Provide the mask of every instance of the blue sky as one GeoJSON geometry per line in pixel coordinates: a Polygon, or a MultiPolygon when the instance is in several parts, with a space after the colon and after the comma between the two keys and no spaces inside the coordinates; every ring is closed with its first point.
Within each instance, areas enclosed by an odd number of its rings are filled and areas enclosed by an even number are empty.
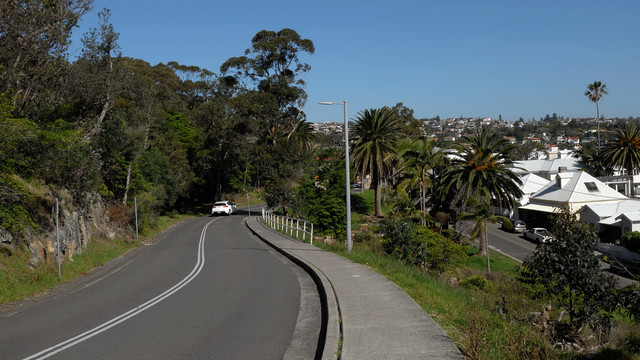
{"type": "Polygon", "coordinates": [[[255,34],[263,29],[276,31],[289,27],[315,44],[315,54],[301,57],[313,69],[304,76],[309,96],[304,111],[311,122],[343,121],[343,108],[318,105],[320,101],[348,102],[349,118],[353,118],[359,111],[402,103],[413,110],[416,117],[502,117],[508,121],[537,119],[552,113],[568,117],[595,117],[595,107],[584,95],[587,85],[597,80],[606,84],[609,94],[600,101],[600,113],[607,117],[640,116],[640,32],[638,25],[640,0],[592,1],[445,0],[437,1],[396,0],[338,1],[273,0],[269,1],[141,0],[95,0],[93,11],[85,16],[74,33],[71,56],[79,54],[81,46],[80,36],[96,25],[98,12],[105,7],[111,10],[111,22],[120,34],[119,42],[123,55],[145,60],[153,65],[173,61],[186,65],[195,65],[219,73],[219,66],[230,57],[241,56],[255,34]]]}

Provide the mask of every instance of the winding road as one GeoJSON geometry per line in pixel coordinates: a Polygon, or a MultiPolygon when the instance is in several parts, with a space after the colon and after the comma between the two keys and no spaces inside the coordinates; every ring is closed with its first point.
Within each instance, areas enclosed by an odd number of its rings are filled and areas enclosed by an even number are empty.
{"type": "MultiPolygon", "coordinates": [[[[3,307],[0,313],[0,359],[244,359],[282,359],[291,348],[292,338],[313,339],[320,326],[320,308],[314,301],[318,296],[312,281],[304,271],[251,235],[243,223],[243,211],[236,215],[221,217],[198,217],[184,221],[141,247],[48,295],[3,307]],[[299,317],[305,317],[306,329],[298,328],[299,317]]],[[[303,344],[298,343],[298,348],[308,349],[311,359],[315,353],[316,339],[303,344]]]]}

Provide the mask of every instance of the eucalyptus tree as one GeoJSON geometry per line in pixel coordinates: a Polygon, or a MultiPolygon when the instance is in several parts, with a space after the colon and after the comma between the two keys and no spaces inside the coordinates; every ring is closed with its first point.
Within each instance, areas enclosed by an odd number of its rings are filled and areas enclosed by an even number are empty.
{"type": "Polygon", "coordinates": [[[307,147],[295,145],[293,141],[304,141],[305,136],[296,136],[292,132],[304,132],[308,127],[298,121],[306,121],[302,108],[306,99],[305,82],[299,77],[309,71],[311,67],[300,59],[301,54],[314,54],[315,49],[312,41],[301,37],[296,31],[286,28],[276,32],[265,30],[258,32],[251,41],[251,47],[245,51],[245,56],[228,58],[219,68],[225,80],[244,90],[237,95],[237,99],[246,99],[235,104],[242,104],[242,108],[235,108],[236,115],[249,122],[254,153],[251,159],[269,194],[267,200],[270,206],[280,205],[286,208],[293,195],[287,190],[300,165],[300,161],[310,154],[307,147]]]}
{"type": "Polygon", "coordinates": [[[82,38],[83,48],[80,56],[73,65],[69,89],[76,100],[86,104],[85,125],[87,129],[87,139],[94,140],[100,133],[106,117],[110,111],[114,108],[117,97],[124,92],[126,87],[125,83],[128,74],[120,63],[122,59],[118,42],[119,36],[110,22],[110,12],[107,8],[98,13],[98,26],[89,30],[82,38]]]}
{"type": "Polygon", "coordinates": [[[353,140],[350,147],[355,170],[363,176],[370,174],[372,180],[371,184],[375,190],[375,216],[384,217],[381,206],[382,182],[392,167],[397,151],[397,143],[402,136],[400,123],[398,119],[392,112],[382,109],[370,109],[359,112],[356,118],[353,134],[353,140]]]}
{"type": "Polygon", "coordinates": [[[625,169],[630,180],[630,191],[631,197],[635,197],[635,185],[633,179],[634,171],[640,167],[640,127],[633,123],[625,123],[614,130],[613,136],[602,151],[602,157],[604,161],[614,167],[625,169]]]}
{"type": "Polygon", "coordinates": [[[313,54],[315,50],[312,40],[304,39],[294,30],[286,28],[277,32],[264,30],[257,33],[253,38],[251,48],[247,49],[244,56],[228,58],[220,67],[221,73],[225,74],[229,73],[241,83],[248,82],[247,87],[255,86],[255,90],[264,95],[263,103],[272,103],[261,108],[263,112],[259,123],[266,127],[265,134],[274,147],[286,132],[287,120],[299,117],[301,109],[297,107],[301,99],[306,98],[305,85],[304,79],[297,78],[310,70],[311,66],[300,61],[299,55],[304,53],[313,54]]]}
{"type": "MultiPolygon", "coordinates": [[[[515,145],[511,144],[501,136],[486,129],[482,129],[475,132],[473,136],[463,138],[458,148],[458,155],[451,162],[451,166],[444,176],[445,192],[455,192],[454,200],[456,205],[462,208],[467,204],[469,199],[476,199],[486,207],[494,206],[510,210],[516,209],[518,199],[523,195],[521,188],[522,183],[518,175],[512,170],[514,166],[512,159],[509,155],[515,145]]],[[[486,235],[481,240],[478,255],[486,255],[487,250],[486,227],[482,233],[486,235]]],[[[483,209],[479,206],[474,207],[478,209],[483,209]]]]}
{"type": "Polygon", "coordinates": [[[384,109],[387,109],[395,114],[398,118],[402,125],[402,131],[407,137],[412,138],[418,138],[424,135],[423,123],[419,120],[415,118],[414,114],[414,110],[405,106],[401,102],[392,107],[384,107],[384,109]]]}
{"type": "Polygon", "coordinates": [[[59,102],[59,89],[68,65],[66,54],[70,41],[71,32],[83,15],[91,9],[93,0],[48,1],[44,0],[0,1],[0,68],[0,92],[11,90],[16,114],[21,117],[27,115],[27,110],[35,111],[39,106],[48,102],[59,102]]]}
{"type": "Polygon", "coordinates": [[[602,97],[603,96],[608,94],[606,87],[606,85],[599,81],[594,81],[594,83],[587,85],[587,89],[585,92],[585,96],[592,102],[596,103],[597,117],[596,116],[597,124],[597,132],[598,148],[600,148],[600,123],[599,106],[599,102],[602,97]]]}

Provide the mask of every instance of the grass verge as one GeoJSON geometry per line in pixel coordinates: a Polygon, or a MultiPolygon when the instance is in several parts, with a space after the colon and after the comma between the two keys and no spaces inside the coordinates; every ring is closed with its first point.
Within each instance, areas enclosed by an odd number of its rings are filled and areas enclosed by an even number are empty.
{"type": "MultiPolygon", "coordinates": [[[[410,266],[381,252],[375,244],[355,243],[352,252],[347,254],[345,246],[318,244],[319,246],[363,265],[381,274],[399,286],[421,306],[446,332],[469,359],[567,359],[571,357],[554,350],[544,340],[542,335],[530,327],[526,322],[506,321],[498,312],[498,293],[514,284],[498,281],[496,288],[484,289],[451,286],[450,279],[461,275],[449,274],[445,276],[433,275],[416,267],[410,266]]],[[[514,272],[517,262],[499,253],[491,253],[494,278],[502,278],[505,273],[514,272]]],[[[486,272],[485,258],[469,257],[470,266],[466,273],[471,274],[480,273],[473,268],[478,267],[486,272]]],[[[531,307],[527,304],[526,311],[531,307]]]]}

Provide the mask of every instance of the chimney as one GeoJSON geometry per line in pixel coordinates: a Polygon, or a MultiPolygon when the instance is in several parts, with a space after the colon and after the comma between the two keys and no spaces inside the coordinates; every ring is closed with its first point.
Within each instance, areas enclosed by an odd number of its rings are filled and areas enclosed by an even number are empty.
{"type": "Polygon", "coordinates": [[[572,178],[572,173],[558,173],[556,176],[556,186],[560,189],[562,189],[572,178]]]}

